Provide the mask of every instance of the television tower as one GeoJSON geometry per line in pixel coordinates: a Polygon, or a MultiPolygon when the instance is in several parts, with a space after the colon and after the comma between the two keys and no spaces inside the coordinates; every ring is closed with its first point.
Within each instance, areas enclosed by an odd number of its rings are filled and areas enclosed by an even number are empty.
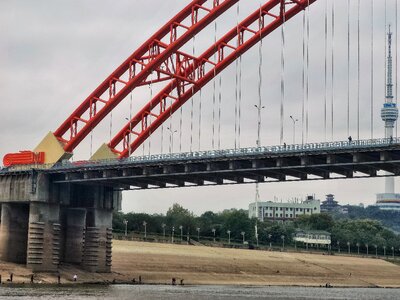
{"type": "MultiPolygon", "coordinates": [[[[392,72],[393,74],[392,44],[392,36],[391,27],[389,24],[388,41],[387,71],[386,86],[386,93],[385,102],[381,111],[381,117],[385,124],[385,138],[392,142],[393,136],[393,130],[396,122],[398,118],[398,109],[396,104],[393,100],[393,79],[392,72]]],[[[385,193],[377,194],[377,206],[382,209],[395,209],[400,210],[400,194],[395,194],[395,190],[394,177],[385,177],[385,193]]]]}

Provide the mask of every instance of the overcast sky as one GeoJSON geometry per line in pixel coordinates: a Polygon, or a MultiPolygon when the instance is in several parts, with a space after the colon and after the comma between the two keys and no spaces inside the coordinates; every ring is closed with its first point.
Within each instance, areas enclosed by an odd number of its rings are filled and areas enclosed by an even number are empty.
{"type": "MultiPolygon", "coordinates": [[[[182,0],[141,0],[129,1],[61,0],[57,1],[43,0],[6,0],[0,2],[0,132],[1,138],[0,156],[10,152],[34,148],[49,131],[54,131],[85,98],[118,66],[151,35],[189,2],[182,0]]],[[[310,7],[310,65],[309,69],[310,91],[308,102],[309,112],[309,142],[325,141],[324,120],[325,93],[324,82],[324,18],[326,1],[329,7],[327,112],[328,140],[331,140],[331,50],[333,45],[335,66],[334,93],[334,140],[345,140],[347,136],[347,84],[350,83],[350,135],[357,137],[358,70],[357,65],[357,1],[351,0],[350,49],[350,82],[347,76],[347,0],[335,0],[335,35],[333,44],[331,37],[331,0],[319,0],[310,7]]],[[[182,117],[184,126],[180,132],[180,114],[175,114],[169,124],[177,132],[174,136],[174,151],[205,150],[212,149],[213,131],[215,145],[220,141],[221,148],[233,148],[235,143],[235,95],[237,70],[235,63],[222,73],[221,88],[222,101],[220,122],[218,108],[213,105],[214,91],[212,81],[193,101],[194,120],[192,131],[190,117],[192,106],[190,100],[184,107],[182,117]],[[201,103],[201,126],[199,120],[201,103]]],[[[209,210],[220,211],[226,208],[246,208],[254,198],[254,185],[224,187],[209,187],[146,191],[133,191],[124,193],[123,211],[163,213],[176,201],[197,214],[209,210]]],[[[341,204],[374,203],[376,193],[383,192],[384,184],[383,179],[344,180],[292,183],[266,183],[261,185],[261,200],[271,200],[275,197],[284,200],[314,194],[322,200],[327,193],[333,193],[341,204]]],[[[286,29],[284,142],[292,143],[293,129],[289,115],[295,116],[299,121],[296,125],[296,143],[300,143],[302,135],[302,103],[303,99],[302,80],[302,14],[287,22],[286,29]]],[[[265,108],[262,113],[262,145],[279,145],[280,119],[280,65],[281,45],[280,32],[276,31],[264,40],[262,48],[262,102],[265,108]]],[[[373,131],[374,137],[383,137],[383,123],[380,119],[380,108],[384,100],[385,1],[387,5],[387,23],[395,24],[395,0],[374,0],[374,60],[373,131]]],[[[254,146],[257,138],[257,112],[254,106],[258,101],[258,66],[260,61],[259,50],[257,45],[242,58],[242,69],[241,135],[236,140],[243,147],[254,146]]],[[[371,0],[362,0],[360,12],[360,100],[361,106],[360,139],[371,138],[371,0]]],[[[93,143],[89,137],[75,150],[74,160],[86,159],[123,126],[129,114],[129,99],[125,101],[93,131],[93,143]]],[[[262,0],[241,0],[238,17],[235,6],[217,21],[217,37],[221,35],[257,8],[262,0]]],[[[211,45],[215,35],[214,25],[210,26],[183,50],[198,54],[211,45]]],[[[157,153],[170,151],[169,134],[164,126],[163,134],[159,129],[151,139],[150,152],[157,153]]],[[[138,111],[160,87],[154,86],[139,89],[133,93],[134,104],[132,113],[138,111]]],[[[219,83],[217,79],[215,95],[219,97],[219,83]]],[[[144,153],[148,153],[150,143],[146,143],[144,153]]],[[[142,147],[135,155],[143,154],[142,147]]]]}

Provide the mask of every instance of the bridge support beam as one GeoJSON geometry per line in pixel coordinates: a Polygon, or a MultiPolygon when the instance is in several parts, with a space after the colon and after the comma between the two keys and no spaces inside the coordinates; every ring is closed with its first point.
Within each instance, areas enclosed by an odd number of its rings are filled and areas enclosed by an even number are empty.
{"type": "Polygon", "coordinates": [[[28,222],[29,212],[29,204],[3,203],[1,211],[0,238],[0,256],[1,260],[17,263],[26,263],[27,251],[28,222]]]}

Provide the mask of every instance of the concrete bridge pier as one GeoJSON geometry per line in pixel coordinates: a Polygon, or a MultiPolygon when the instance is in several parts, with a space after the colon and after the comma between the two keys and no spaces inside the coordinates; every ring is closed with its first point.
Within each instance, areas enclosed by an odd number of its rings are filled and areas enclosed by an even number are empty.
{"type": "Polygon", "coordinates": [[[66,211],[66,218],[65,222],[66,226],[65,231],[65,245],[64,260],[66,263],[81,264],[83,260],[83,254],[85,237],[86,219],[86,208],[67,208],[66,211]]]}
{"type": "Polygon", "coordinates": [[[93,272],[100,272],[102,273],[111,272],[112,256],[112,210],[108,209],[101,209],[93,208],[87,210],[86,221],[86,231],[85,235],[83,261],[82,264],[84,269],[93,272]]]}
{"type": "Polygon", "coordinates": [[[39,271],[44,271],[48,272],[57,271],[60,261],[60,243],[61,239],[60,208],[59,204],[46,203],[40,202],[30,202],[30,204],[28,238],[27,257],[26,263],[34,272],[39,271]]]}
{"type": "Polygon", "coordinates": [[[25,203],[24,204],[18,203],[3,203],[1,211],[0,238],[0,259],[6,261],[17,263],[25,263],[27,256],[27,244],[28,228],[29,208],[29,204],[25,203]]]}

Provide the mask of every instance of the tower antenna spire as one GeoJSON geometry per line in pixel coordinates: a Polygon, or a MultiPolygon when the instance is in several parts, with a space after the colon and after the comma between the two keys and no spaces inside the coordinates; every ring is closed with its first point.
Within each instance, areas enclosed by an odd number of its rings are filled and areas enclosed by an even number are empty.
{"type": "Polygon", "coordinates": [[[388,40],[388,45],[387,64],[387,82],[386,89],[387,87],[386,94],[386,102],[391,103],[393,99],[393,81],[392,77],[393,71],[392,72],[393,67],[392,50],[392,37],[391,26],[389,23],[388,40]]]}

